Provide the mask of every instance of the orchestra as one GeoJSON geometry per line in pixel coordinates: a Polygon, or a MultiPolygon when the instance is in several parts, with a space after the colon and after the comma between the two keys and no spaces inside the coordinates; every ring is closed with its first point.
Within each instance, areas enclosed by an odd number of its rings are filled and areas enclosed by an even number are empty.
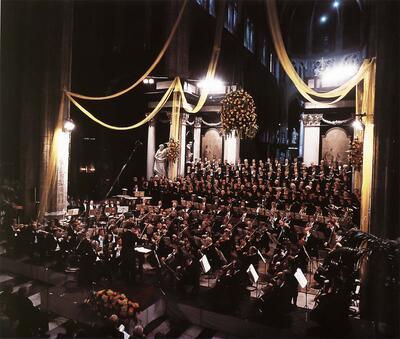
{"type": "MultiPolygon", "coordinates": [[[[313,257],[318,258],[318,251],[322,249],[329,251],[340,245],[341,220],[346,217],[346,225],[355,226],[348,218],[353,219],[358,202],[355,196],[348,192],[349,178],[345,167],[324,165],[305,167],[297,163],[259,162],[257,166],[245,160],[243,164],[239,163],[232,165],[207,162],[196,162],[189,165],[187,177],[180,177],[174,182],[164,178],[155,177],[148,181],[143,179],[140,184],[142,199],[132,199],[127,196],[110,198],[99,203],[89,202],[78,215],[71,215],[60,221],[52,220],[42,224],[35,221],[25,225],[10,223],[9,236],[16,251],[28,253],[39,261],[48,258],[56,259],[58,268],[66,269],[77,266],[81,281],[88,284],[99,279],[111,280],[120,277],[128,282],[134,282],[141,278],[145,261],[157,272],[157,283],[193,295],[198,294],[202,270],[199,260],[205,255],[211,268],[208,273],[216,276],[215,291],[223,291],[234,301],[251,283],[246,271],[251,264],[257,271],[261,262],[265,262],[265,284],[262,300],[270,300],[277,293],[286,295],[287,305],[295,304],[297,296],[297,284],[291,272],[297,268],[307,271],[308,261],[313,257]],[[284,286],[284,294],[280,289],[284,286]]],[[[79,206],[70,206],[80,210],[79,206]]]]}

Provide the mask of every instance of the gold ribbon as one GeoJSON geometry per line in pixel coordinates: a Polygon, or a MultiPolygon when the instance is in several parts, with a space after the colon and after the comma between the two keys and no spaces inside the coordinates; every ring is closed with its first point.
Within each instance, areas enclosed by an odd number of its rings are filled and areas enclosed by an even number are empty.
{"type": "MultiPolygon", "coordinates": [[[[225,8],[226,1],[224,0],[220,2],[220,9],[219,14],[217,17],[216,28],[213,45],[213,49],[208,68],[206,76],[205,81],[208,81],[214,79],[219,58],[223,28],[225,8]]],[[[199,99],[195,107],[191,107],[186,98],[183,89],[180,79],[178,80],[177,87],[180,92],[182,101],[182,106],[184,110],[188,113],[194,114],[200,111],[204,105],[207,99],[209,92],[207,88],[202,89],[199,99]]]]}
{"type": "Polygon", "coordinates": [[[70,101],[83,113],[91,119],[102,126],[109,129],[123,131],[134,129],[139,127],[151,120],[154,116],[155,117],[162,108],[165,105],[176,86],[178,79],[179,78],[175,78],[161,99],[152,112],[147,115],[144,119],[137,123],[132,125],[126,126],[117,126],[108,124],[97,118],[91,113],[81,105],[67,92],[65,92],[70,101]]]}
{"type": "Polygon", "coordinates": [[[298,90],[308,101],[315,103],[322,103],[310,97],[313,96],[320,98],[337,98],[331,102],[322,102],[326,104],[333,104],[343,99],[354,87],[358,83],[365,78],[370,71],[373,60],[364,60],[357,73],[350,79],[348,81],[337,88],[327,92],[318,92],[308,86],[301,78],[296,71],[286,51],[281,32],[279,20],[277,13],[276,0],[267,0],[267,10],[268,20],[272,38],[277,56],[283,68],[298,90]]]}
{"type": "Polygon", "coordinates": [[[173,26],[169,35],[163,47],[158,55],[152,64],[143,75],[130,86],[125,89],[113,94],[105,96],[89,96],[76,93],[72,92],[67,92],[67,96],[70,98],[72,97],[89,100],[99,100],[97,101],[103,100],[112,99],[120,96],[130,91],[139,85],[154,69],[159,63],[163,57],[171,42],[175,34],[180,22],[184,12],[187,2],[187,0],[184,0],[183,4],[176,21],[173,26]]]}
{"type": "MultiPolygon", "coordinates": [[[[208,95],[208,89],[203,90],[196,105],[192,108],[185,97],[181,81],[179,77],[176,77],[171,84],[168,89],[152,112],[147,115],[146,118],[135,124],[127,126],[117,126],[109,124],[96,117],[79,103],[75,98],[78,98],[92,100],[103,100],[113,98],[121,95],[127,92],[136,86],[137,83],[143,80],[138,80],[135,84],[124,90],[109,96],[103,97],[90,97],[77,94],[66,91],[65,93],[69,100],[83,113],[95,122],[106,128],[123,131],[130,130],[141,126],[149,121],[158,114],[158,113],[166,103],[173,92],[179,92],[180,96],[179,102],[182,102],[182,106],[186,112],[195,114],[200,111],[206,102],[208,95]]],[[[212,53],[207,72],[206,79],[209,80],[214,78],[219,58],[222,35],[225,5],[225,1],[221,1],[221,11],[218,16],[217,20],[212,53]]],[[[185,1],[177,21],[178,23],[180,19],[187,0],[185,1]]],[[[177,23],[175,23],[174,28],[170,36],[172,40],[173,33],[176,29],[177,23]]]]}

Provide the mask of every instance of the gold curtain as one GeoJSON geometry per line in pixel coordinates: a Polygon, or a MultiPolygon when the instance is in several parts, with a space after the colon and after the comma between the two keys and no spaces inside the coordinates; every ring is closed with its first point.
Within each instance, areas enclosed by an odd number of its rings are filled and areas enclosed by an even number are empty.
{"type": "Polygon", "coordinates": [[[375,81],[376,65],[375,62],[371,65],[370,71],[364,80],[362,102],[361,107],[362,113],[366,113],[366,116],[362,119],[365,126],[363,138],[363,163],[362,172],[361,201],[360,222],[361,230],[368,232],[370,219],[371,200],[372,178],[373,174],[374,148],[374,114],[375,92],[375,81]]]}
{"type": "Polygon", "coordinates": [[[39,219],[43,218],[48,206],[50,192],[55,189],[58,159],[58,146],[61,140],[63,131],[64,113],[64,97],[65,96],[61,95],[59,109],[56,121],[55,126],[51,124],[47,127],[46,133],[51,133],[54,129],[54,133],[50,145],[50,154],[48,162],[45,164],[44,177],[43,175],[44,180],[42,184],[40,195],[40,205],[37,217],[39,219]]]}

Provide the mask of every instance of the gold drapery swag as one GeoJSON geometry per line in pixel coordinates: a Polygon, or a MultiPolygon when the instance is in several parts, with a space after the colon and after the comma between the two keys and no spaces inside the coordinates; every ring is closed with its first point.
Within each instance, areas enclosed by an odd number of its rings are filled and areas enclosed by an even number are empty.
{"type": "Polygon", "coordinates": [[[361,196],[361,211],[360,226],[363,231],[368,232],[370,216],[373,159],[374,137],[374,125],[373,121],[374,113],[375,87],[376,59],[374,58],[364,60],[358,71],[353,77],[337,88],[333,90],[325,92],[317,92],[306,85],[294,68],[285,48],[281,32],[277,9],[276,0],[267,0],[267,16],[272,38],[276,53],[281,64],[286,73],[302,96],[307,100],[314,103],[332,104],[342,100],[355,86],[359,87],[361,96],[361,105],[358,104],[358,97],[356,105],[356,114],[365,113],[366,117],[362,119],[365,125],[365,129],[363,133],[363,162],[362,173],[361,196]],[[336,98],[331,102],[319,101],[311,97],[326,99],[336,98]]]}
{"type": "MultiPolygon", "coordinates": [[[[193,107],[189,104],[183,90],[181,80],[178,76],[174,79],[161,99],[154,109],[143,119],[137,123],[127,126],[117,126],[109,124],[99,119],[76,100],[76,98],[88,100],[97,100],[97,101],[116,98],[130,91],[146,78],[156,66],[161,59],[169,45],[177,29],[178,25],[181,20],[187,0],[185,0],[177,19],[163,48],[154,62],[146,72],[133,84],[127,88],[111,95],[99,97],[88,96],[67,91],[65,93],[69,100],[83,113],[95,122],[108,129],[124,131],[134,129],[139,127],[146,123],[156,116],[168,101],[172,93],[179,92],[181,98],[179,101],[182,105],[183,109],[188,113],[194,114],[199,112],[206,102],[209,92],[207,88],[202,90],[197,104],[193,107]]],[[[215,75],[220,53],[220,49],[222,36],[225,5],[225,0],[221,4],[221,10],[217,17],[216,29],[213,44],[213,48],[206,75],[206,81],[213,79],[215,75]]]]}
{"type": "Polygon", "coordinates": [[[289,57],[284,44],[277,12],[276,0],[267,0],[267,13],[269,26],[276,53],[282,67],[297,89],[305,99],[313,103],[320,104],[318,103],[332,104],[341,100],[361,81],[368,77],[375,60],[373,59],[365,59],[357,72],[353,77],[337,88],[326,92],[318,92],[308,86],[300,77],[294,67],[289,57]],[[330,102],[316,100],[312,96],[323,99],[335,98],[336,99],[330,102]]]}

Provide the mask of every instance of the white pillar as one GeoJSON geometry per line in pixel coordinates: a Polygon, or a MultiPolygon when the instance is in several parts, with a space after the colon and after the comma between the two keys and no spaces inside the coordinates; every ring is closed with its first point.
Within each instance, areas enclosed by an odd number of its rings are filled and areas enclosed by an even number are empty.
{"type": "Polygon", "coordinates": [[[239,158],[240,153],[240,138],[234,135],[234,133],[231,133],[224,138],[224,160],[227,160],[228,163],[236,163],[239,158]]]}
{"type": "Polygon", "coordinates": [[[61,132],[59,148],[58,152],[57,175],[57,211],[61,211],[66,212],[68,204],[68,186],[69,164],[71,136],[71,132],[61,132]]]}
{"type": "Polygon", "coordinates": [[[148,131],[147,152],[147,179],[151,179],[149,178],[153,175],[154,160],[156,145],[156,123],[154,119],[153,119],[149,121],[148,126],[148,131]]]}
{"type": "Polygon", "coordinates": [[[182,115],[181,113],[180,134],[180,154],[178,170],[178,175],[184,175],[185,171],[186,155],[186,131],[187,123],[189,116],[188,114],[184,113],[182,115]]]}
{"type": "Polygon", "coordinates": [[[304,163],[309,166],[311,163],[318,164],[319,162],[320,137],[320,122],[323,116],[322,114],[303,114],[304,132],[304,163]]]}
{"type": "Polygon", "coordinates": [[[193,136],[194,134],[193,149],[193,159],[191,160],[200,159],[201,157],[200,153],[201,147],[201,130],[202,118],[200,117],[195,117],[194,124],[194,129],[193,136]]]}
{"type": "Polygon", "coordinates": [[[303,157],[304,155],[304,124],[303,119],[304,115],[302,113],[300,120],[300,124],[299,141],[299,157],[303,157]]]}

